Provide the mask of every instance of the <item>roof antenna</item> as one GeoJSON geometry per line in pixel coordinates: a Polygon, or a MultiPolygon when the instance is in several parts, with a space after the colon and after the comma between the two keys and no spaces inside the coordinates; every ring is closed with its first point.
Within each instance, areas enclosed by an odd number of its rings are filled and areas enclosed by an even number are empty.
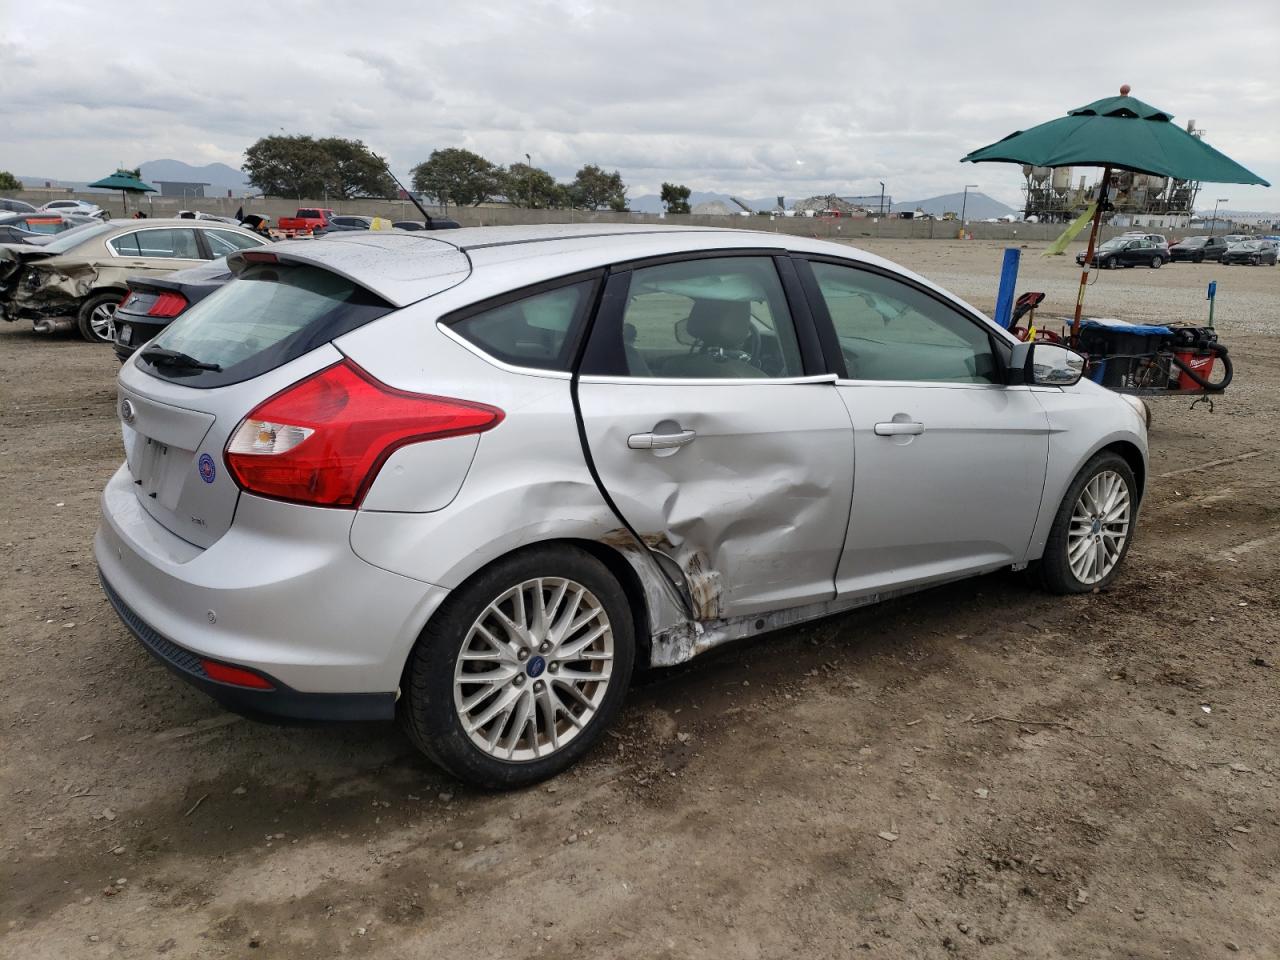
{"type": "Polygon", "coordinates": [[[388,163],[384,160],[384,168],[388,174],[393,180],[401,191],[407,196],[424,218],[426,223],[427,229],[434,229],[433,224],[433,219],[413,193],[407,190],[394,174],[391,170],[388,163]]]}

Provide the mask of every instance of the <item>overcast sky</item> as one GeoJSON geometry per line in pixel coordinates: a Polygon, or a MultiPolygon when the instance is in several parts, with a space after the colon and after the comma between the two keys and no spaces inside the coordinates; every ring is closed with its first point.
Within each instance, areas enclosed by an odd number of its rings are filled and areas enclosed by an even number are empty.
{"type": "MultiPolygon", "coordinates": [[[[620,170],[633,196],[656,191],[664,180],[752,197],[878,192],[881,179],[899,201],[958,191],[967,183],[1016,205],[1022,180],[1015,166],[958,164],[967,151],[1132,84],[1133,94],[1207,130],[1206,140],[1273,183],[1280,183],[1280,2],[1138,4],[1106,11],[1096,5],[981,2],[723,2],[538,2],[235,2],[205,3],[0,0],[0,170],[67,179],[89,179],[154,158],[240,165],[244,148],[261,135],[280,132],[357,137],[388,158],[400,176],[436,148],[466,146],[501,164],[531,159],[563,179],[587,161],[620,170]],[[1086,48],[1094,32],[1100,32],[1099,52],[1086,48]]],[[[1280,209],[1280,188],[1207,186],[1199,199],[1226,197],[1234,209],[1280,209]]]]}

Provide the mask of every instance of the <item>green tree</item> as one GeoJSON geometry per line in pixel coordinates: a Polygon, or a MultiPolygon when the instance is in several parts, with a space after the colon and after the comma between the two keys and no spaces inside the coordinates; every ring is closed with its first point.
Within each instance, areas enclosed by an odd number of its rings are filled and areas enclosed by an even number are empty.
{"type": "Polygon", "coordinates": [[[549,172],[525,163],[515,163],[498,172],[499,191],[513,206],[542,209],[558,206],[562,193],[560,186],[549,172]]]}
{"type": "Polygon", "coordinates": [[[477,206],[501,192],[500,181],[501,169],[474,152],[459,148],[447,148],[433,151],[428,159],[414,167],[411,172],[413,187],[442,204],[452,203],[459,206],[477,206]]]}
{"type": "Polygon", "coordinates": [[[663,182],[661,189],[660,199],[667,213],[672,214],[688,214],[691,210],[689,201],[691,189],[686,186],[663,182]]]}
{"type": "Polygon", "coordinates": [[[316,144],[331,158],[327,193],[346,199],[358,196],[387,198],[396,196],[396,186],[388,172],[385,160],[371,151],[362,141],[333,137],[320,139],[316,144]]]}
{"type": "Polygon", "coordinates": [[[578,171],[570,188],[574,206],[584,209],[595,210],[605,207],[620,212],[626,210],[626,188],[618,171],[607,173],[595,164],[587,164],[578,171]]]}
{"type": "Polygon", "coordinates": [[[300,135],[273,135],[259,139],[245,151],[244,170],[250,183],[267,195],[319,198],[326,192],[328,184],[336,177],[333,159],[314,137],[300,135]]]}
{"type": "Polygon", "coordinates": [[[390,197],[395,195],[395,187],[382,158],[372,152],[362,141],[335,137],[319,138],[302,135],[274,135],[260,139],[246,150],[244,169],[251,183],[265,194],[315,199],[323,196],[344,199],[360,196],[390,197]]]}
{"type": "Polygon", "coordinates": [[[0,171],[0,190],[17,191],[23,189],[23,183],[15,176],[7,171],[0,171]]]}

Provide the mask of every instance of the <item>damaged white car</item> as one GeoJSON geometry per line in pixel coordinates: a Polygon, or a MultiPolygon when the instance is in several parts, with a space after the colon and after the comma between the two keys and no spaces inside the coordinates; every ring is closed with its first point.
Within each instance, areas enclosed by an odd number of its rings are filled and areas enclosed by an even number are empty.
{"type": "Polygon", "coordinates": [[[1147,468],[1145,421],[1132,403],[1081,378],[1083,359],[1059,346],[1023,344],[927,280],[850,247],[773,233],[601,225],[461,229],[444,234],[354,233],[232,254],[233,281],[189,309],[121,368],[118,401],[127,461],[105,487],[95,553],[105,591],[125,624],[166,666],[231,708],[251,715],[326,720],[399,718],[421,750],[462,779],[490,787],[518,786],[553,775],[584,755],[618,713],[635,663],[670,666],[734,640],[964,577],[1035,564],[1049,589],[1074,593],[1104,587],[1116,576],[1133,536],[1147,468]]]}
{"type": "Polygon", "coordinates": [[[50,332],[75,326],[84,338],[94,342],[114,341],[113,317],[116,307],[127,291],[127,279],[132,276],[160,275],[215,259],[236,251],[265,244],[267,240],[240,227],[211,221],[143,219],[93,224],[69,231],[40,246],[0,243],[0,318],[11,321],[30,319],[38,332],[50,332]]]}

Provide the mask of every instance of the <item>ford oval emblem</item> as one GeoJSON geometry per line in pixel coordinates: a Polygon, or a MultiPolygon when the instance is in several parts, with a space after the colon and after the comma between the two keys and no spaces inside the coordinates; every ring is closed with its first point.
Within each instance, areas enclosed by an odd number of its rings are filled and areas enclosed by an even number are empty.
{"type": "Polygon", "coordinates": [[[121,419],[126,423],[133,423],[136,417],[135,411],[131,401],[127,399],[123,399],[120,404],[119,409],[121,419]]]}

